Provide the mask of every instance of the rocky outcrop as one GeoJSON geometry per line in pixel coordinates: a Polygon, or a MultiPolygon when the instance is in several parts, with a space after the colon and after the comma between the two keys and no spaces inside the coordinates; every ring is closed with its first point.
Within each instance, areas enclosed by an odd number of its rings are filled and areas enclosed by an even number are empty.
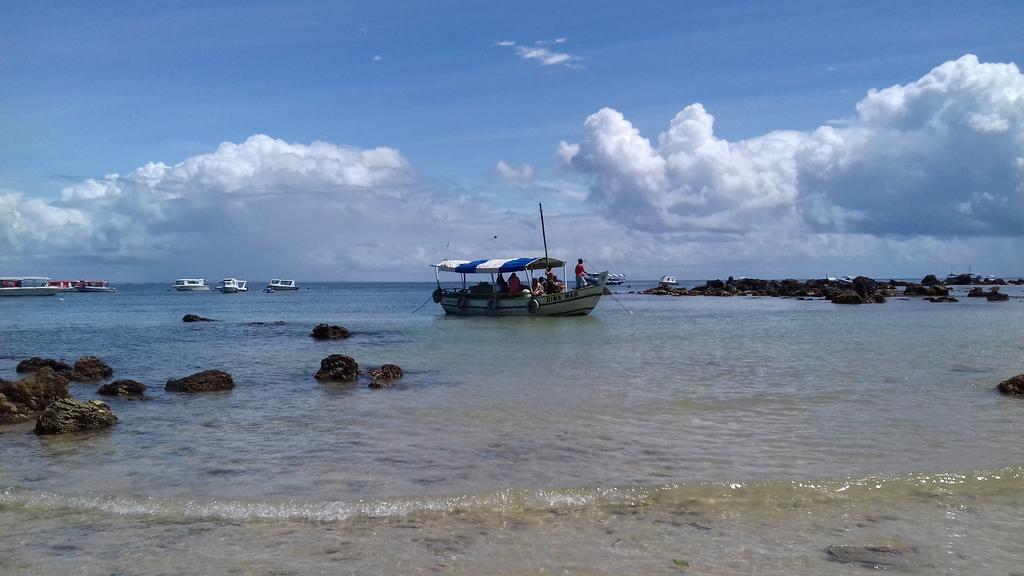
{"type": "Polygon", "coordinates": [[[949,287],[939,284],[927,286],[915,284],[909,284],[904,289],[904,295],[909,296],[931,296],[935,297],[940,296],[948,296],[949,292],[949,287]]]}
{"type": "Polygon", "coordinates": [[[22,406],[21,410],[29,413],[41,411],[51,403],[59,399],[69,397],[67,378],[48,367],[43,367],[27,376],[21,380],[13,382],[3,382],[0,386],[0,394],[4,395],[8,402],[22,406]]]}
{"type": "Polygon", "coordinates": [[[31,416],[32,412],[28,410],[25,406],[12,401],[4,394],[0,392],[0,424],[8,424],[28,420],[31,416]]]}
{"type": "Polygon", "coordinates": [[[861,304],[865,303],[864,298],[856,292],[852,290],[846,290],[832,297],[831,301],[836,304],[861,304]]]}
{"type": "Polygon", "coordinates": [[[985,296],[988,301],[1005,301],[1009,300],[1009,295],[1004,293],[1000,293],[998,286],[993,286],[990,290],[985,296]]]}
{"type": "Polygon", "coordinates": [[[49,404],[37,421],[35,429],[36,434],[44,435],[61,434],[89,430],[95,430],[110,427],[119,420],[111,411],[109,406],[103,402],[96,400],[84,402],[69,398],[62,398],[49,404]]]}
{"type": "Polygon", "coordinates": [[[935,303],[954,303],[959,301],[957,298],[949,296],[941,296],[939,297],[928,297],[924,298],[924,300],[935,303]]]}
{"type": "Polygon", "coordinates": [[[979,284],[981,281],[969,274],[961,274],[951,278],[947,278],[944,282],[944,284],[949,285],[968,285],[979,284]]]}
{"type": "Polygon", "coordinates": [[[970,290],[967,296],[970,297],[985,297],[985,293],[982,287],[975,287],[970,290]]]}
{"type": "Polygon", "coordinates": [[[79,381],[92,381],[110,377],[113,373],[112,368],[95,356],[85,356],[78,359],[75,363],[73,372],[70,376],[72,380],[79,381]]]}
{"type": "Polygon", "coordinates": [[[173,379],[167,381],[165,389],[169,391],[186,392],[204,392],[230,390],[235,386],[231,375],[221,370],[205,370],[177,380],[173,379]]]}
{"type": "Polygon", "coordinates": [[[931,286],[940,284],[940,282],[935,275],[929,274],[924,277],[919,284],[926,286],[931,286]]]}
{"type": "Polygon", "coordinates": [[[182,317],[182,321],[187,323],[194,322],[210,322],[214,320],[197,315],[193,314],[187,314],[182,317]]]}
{"type": "Polygon", "coordinates": [[[329,325],[325,323],[321,323],[314,327],[311,334],[312,337],[319,340],[329,340],[344,339],[350,337],[350,333],[346,328],[335,325],[329,325]]]}
{"type": "Polygon", "coordinates": [[[359,371],[358,363],[351,357],[346,355],[334,354],[322,359],[320,368],[315,375],[316,379],[322,381],[349,381],[354,380],[358,377],[359,371]]]}
{"type": "Polygon", "coordinates": [[[16,372],[20,373],[33,372],[38,370],[43,367],[48,367],[59,373],[71,374],[73,368],[65,362],[59,360],[39,358],[39,356],[20,361],[16,368],[16,372]]]}
{"type": "Polygon", "coordinates": [[[384,364],[379,368],[371,370],[369,374],[371,380],[369,386],[371,388],[388,388],[393,380],[402,378],[403,372],[401,368],[394,364],[384,364]]]}
{"type": "Polygon", "coordinates": [[[1001,382],[998,384],[996,389],[1001,393],[1007,395],[1024,395],[1024,374],[1019,374],[1001,382]]]}
{"type": "Polygon", "coordinates": [[[101,386],[97,391],[97,394],[111,396],[139,396],[144,395],[147,386],[137,381],[126,379],[122,379],[101,386]]]}

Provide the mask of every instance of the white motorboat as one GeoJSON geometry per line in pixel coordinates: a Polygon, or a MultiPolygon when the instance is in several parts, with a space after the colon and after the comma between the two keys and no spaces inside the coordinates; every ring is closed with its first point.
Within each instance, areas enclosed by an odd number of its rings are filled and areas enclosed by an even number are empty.
{"type": "Polygon", "coordinates": [[[75,290],[81,292],[98,292],[111,293],[116,292],[116,288],[110,286],[107,280],[81,280],[75,284],[75,290]]]}
{"type": "MultiPolygon", "coordinates": [[[[596,282],[576,289],[566,289],[552,272],[547,290],[539,286],[531,290],[534,283],[545,284],[544,271],[561,267],[565,278],[565,262],[548,257],[545,234],[545,255],[541,257],[527,257],[508,259],[446,260],[434,265],[437,286],[432,296],[435,303],[440,304],[446,314],[458,316],[575,316],[588,314],[595,308],[604,292],[608,276],[607,272],[598,273],[596,282]],[[451,272],[461,275],[462,288],[442,289],[439,272],[451,272]],[[469,285],[466,278],[470,274],[490,275],[490,282],[484,281],[469,285]],[[509,286],[504,283],[504,279],[495,277],[511,273],[509,286]],[[515,285],[520,271],[525,275],[518,289],[515,285]]],[[[542,234],[544,230],[542,206],[540,210],[542,234]]]]}
{"type": "Polygon", "coordinates": [[[240,280],[233,278],[224,278],[216,288],[216,290],[222,293],[232,293],[247,292],[247,282],[244,280],[240,280]]]}
{"type": "Polygon", "coordinates": [[[53,286],[49,285],[49,278],[45,277],[36,277],[27,276],[23,277],[0,277],[0,296],[51,296],[56,294],[63,289],[59,286],[53,286]]]}
{"type": "Polygon", "coordinates": [[[278,279],[272,279],[267,285],[267,287],[275,291],[285,291],[298,290],[298,286],[294,280],[278,279]]]}
{"type": "MultiPolygon", "coordinates": [[[[609,273],[607,278],[606,285],[621,285],[625,283],[626,278],[625,274],[617,273],[609,273]]],[[[596,283],[598,279],[598,274],[592,273],[588,273],[586,276],[588,283],[596,283]]]]}
{"type": "Polygon", "coordinates": [[[678,282],[675,276],[667,275],[664,275],[659,282],[659,286],[664,287],[672,287],[678,285],[678,282]]]}
{"type": "Polygon", "coordinates": [[[69,280],[57,280],[49,279],[47,285],[53,287],[58,287],[60,292],[72,292],[76,290],[76,285],[75,281],[69,280]]]}
{"type": "Polygon", "coordinates": [[[196,291],[209,291],[209,287],[205,284],[205,279],[199,278],[185,278],[176,280],[174,286],[175,290],[187,292],[196,291]]]}

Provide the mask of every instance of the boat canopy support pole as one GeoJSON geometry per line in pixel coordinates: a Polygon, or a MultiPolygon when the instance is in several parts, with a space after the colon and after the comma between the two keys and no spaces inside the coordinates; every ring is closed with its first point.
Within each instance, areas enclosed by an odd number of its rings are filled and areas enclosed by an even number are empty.
{"type": "Polygon", "coordinates": [[[548,251],[546,239],[546,232],[544,222],[543,210],[542,203],[538,203],[539,207],[541,223],[542,227],[542,236],[543,242],[545,263],[545,267],[549,267],[548,251]]]}

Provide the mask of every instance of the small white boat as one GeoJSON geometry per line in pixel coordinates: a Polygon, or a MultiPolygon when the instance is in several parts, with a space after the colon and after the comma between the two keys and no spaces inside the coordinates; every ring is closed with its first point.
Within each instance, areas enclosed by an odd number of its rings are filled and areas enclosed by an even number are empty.
{"type": "MultiPolygon", "coordinates": [[[[625,283],[625,274],[617,273],[608,273],[607,278],[606,285],[621,285],[625,283]]],[[[599,275],[594,273],[587,273],[586,278],[588,283],[597,283],[599,275]]]]}
{"type": "Polygon", "coordinates": [[[48,281],[48,286],[60,288],[59,289],[60,292],[71,292],[76,290],[76,283],[71,280],[52,280],[52,279],[48,281]]]}
{"type": "Polygon", "coordinates": [[[60,286],[49,286],[49,278],[45,277],[36,277],[26,276],[24,277],[0,277],[0,296],[51,296],[56,294],[62,290],[60,286]]]}
{"type": "Polygon", "coordinates": [[[275,291],[285,291],[298,290],[295,280],[273,279],[267,284],[267,288],[270,288],[275,291]]]}
{"type": "Polygon", "coordinates": [[[224,278],[216,288],[216,290],[222,293],[232,293],[247,292],[247,282],[244,280],[240,280],[233,278],[224,278]]]}
{"type": "Polygon", "coordinates": [[[659,286],[666,287],[670,287],[678,285],[678,282],[675,276],[667,275],[664,275],[659,282],[659,286]]]}
{"type": "Polygon", "coordinates": [[[198,279],[192,278],[176,279],[174,286],[175,290],[188,292],[191,291],[209,291],[209,287],[205,284],[205,279],[199,278],[198,279]]]}
{"type": "Polygon", "coordinates": [[[104,280],[81,280],[75,284],[75,290],[79,292],[100,292],[111,293],[116,292],[116,288],[109,286],[108,281],[104,280]]]}

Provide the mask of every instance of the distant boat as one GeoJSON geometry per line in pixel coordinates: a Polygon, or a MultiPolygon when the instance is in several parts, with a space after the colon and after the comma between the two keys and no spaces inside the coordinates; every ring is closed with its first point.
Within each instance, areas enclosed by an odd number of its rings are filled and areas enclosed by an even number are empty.
{"type": "Polygon", "coordinates": [[[108,281],[104,280],[81,280],[75,284],[75,290],[81,292],[98,292],[111,293],[116,292],[116,288],[109,286],[108,281]]]}
{"type": "Polygon", "coordinates": [[[209,291],[209,287],[205,284],[205,279],[199,278],[198,279],[192,278],[176,279],[174,286],[175,290],[180,291],[209,291]]]}
{"type": "Polygon", "coordinates": [[[25,277],[0,277],[0,296],[51,296],[56,294],[62,290],[59,286],[49,286],[49,278],[45,277],[35,277],[27,276],[25,277]]]}
{"type": "MultiPolygon", "coordinates": [[[[621,285],[625,283],[626,275],[619,273],[608,273],[607,278],[606,285],[621,285]]],[[[588,273],[586,277],[588,284],[596,284],[599,279],[599,274],[588,273]]]]}
{"type": "Polygon", "coordinates": [[[248,292],[246,280],[240,280],[233,278],[224,278],[216,288],[216,290],[222,293],[229,293],[248,292]]]}
{"type": "Polygon", "coordinates": [[[60,288],[59,289],[60,292],[68,292],[75,291],[75,282],[71,280],[48,280],[48,286],[60,288]]]}
{"type": "Polygon", "coordinates": [[[659,286],[666,287],[670,287],[678,285],[678,282],[675,276],[667,275],[663,276],[659,282],[659,286]]]}
{"type": "Polygon", "coordinates": [[[271,288],[275,291],[287,291],[298,290],[295,280],[273,279],[267,284],[267,288],[271,288]]]}

